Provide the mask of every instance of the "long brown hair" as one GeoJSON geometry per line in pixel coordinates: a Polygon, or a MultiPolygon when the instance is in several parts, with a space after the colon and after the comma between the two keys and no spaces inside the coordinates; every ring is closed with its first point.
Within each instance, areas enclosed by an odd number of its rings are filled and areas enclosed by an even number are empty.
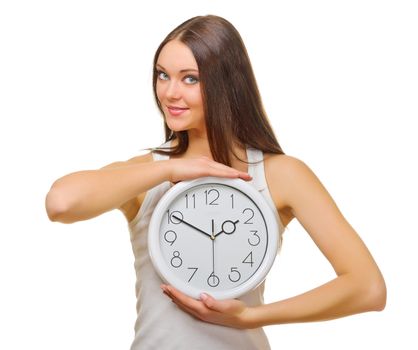
{"type": "MultiPolygon", "coordinates": [[[[230,166],[232,153],[233,144],[237,143],[243,147],[252,147],[268,153],[284,154],[274,134],[265,112],[247,51],[240,35],[233,25],[223,18],[213,15],[193,17],[181,24],[170,33],[159,46],[154,56],[153,85],[154,96],[159,110],[163,114],[161,105],[157,97],[156,88],[158,76],[156,65],[160,53],[165,44],[172,40],[179,40],[191,49],[198,66],[199,75],[208,140],[214,160],[230,166]]],[[[166,141],[177,139],[179,144],[168,149],[156,148],[154,152],[172,155],[184,154],[188,147],[188,131],[172,132],[165,122],[165,135],[166,141]]]]}

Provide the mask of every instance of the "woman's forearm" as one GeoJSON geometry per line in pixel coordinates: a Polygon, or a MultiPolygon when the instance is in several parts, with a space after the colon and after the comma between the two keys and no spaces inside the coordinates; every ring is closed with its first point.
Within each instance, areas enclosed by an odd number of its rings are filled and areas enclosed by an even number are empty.
{"type": "Polygon", "coordinates": [[[340,276],[329,282],[303,294],[280,301],[252,308],[248,315],[249,328],[261,327],[267,325],[328,320],[368,311],[379,311],[384,308],[386,299],[386,289],[384,281],[380,274],[376,274],[376,278],[366,281],[361,282],[357,280],[350,274],[346,274],[340,276]]]}
{"type": "Polygon", "coordinates": [[[54,221],[69,223],[92,218],[112,209],[119,208],[132,199],[165,181],[177,182],[207,176],[234,178],[241,178],[247,181],[252,178],[249,174],[214,161],[205,156],[189,159],[172,159],[157,161],[141,161],[116,163],[101,169],[76,172],[65,176],[57,180],[53,185],[46,198],[46,207],[49,218],[54,221]]]}
{"type": "Polygon", "coordinates": [[[127,162],[114,167],[104,168],[96,170],[89,170],[77,172],[67,175],[57,180],[52,186],[46,197],[46,207],[48,215],[51,220],[67,223],[88,219],[99,215],[112,209],[119,208],[122,204],[155,186],[169,179],[169,173],[167,165],[167,160],[132,164],[127,162]]]}

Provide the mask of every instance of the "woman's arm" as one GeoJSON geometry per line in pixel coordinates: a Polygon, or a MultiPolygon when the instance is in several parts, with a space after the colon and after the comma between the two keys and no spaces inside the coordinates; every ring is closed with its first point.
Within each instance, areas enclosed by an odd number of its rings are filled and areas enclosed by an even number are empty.
{"type": "Polygon", "coordinates": [[[46,208],[49,218],[53,221],[57,221],[67,223],[90,219],[110,210],[121,207],[124,203],[150,188],[164,181],[167,177],[167,170],[163,162],[153,162],[151,154],[149,154],[124,162],[116,162],[96,170],[87,170],[71,173],[60,178],[54,182],[46,197],[46,208]]]}
{"type": "Polygon", "coordinates": [[[276,203],[280,201],[282,205],[288,207],[309,234],[335,270],[337,277],[329,282],[305,293],[288,299],[256,307],[248,307],[239,300],[217,301],[209,296],[199,301],[187,297],[170,286],[162,286],[163,290],[183,310],[204,321],[239,328],[252,328],[275,324],[326,320],[363,312],[383,309],[386,301],[386,289],[384,280],[372,256],[362,241],[340,212],[335,203],[317,177],[303,162],[292,157],[282,155],[273,157],[266,164],[266,170],[270,191],[276,203]]]}
{"type": "Polygon", "coordinates": [[[341,213],[330,195],[319,180],[306,164],[295,158],[287,156],[278,156],[268,167],[277,171],[269,171],[271,192],[274,198],[280,194],[282,203],[285,203],[333,267],[337,277],[329,282],[312,290],[297,296],[267,305],[262,306],[254,311],[253,318],[255,325],[263,325],[283,323],[327,320],[367,311],[379,311],[385,307],[386,299],[386,288],[384,280],[380,271],[369,251],[358,235],[341,213]]]}
{"type": "Polygon", "coordinates": [[[46,197],[46,208],[49,218],[53,221],[68,223],[90,219],[110,210],[122,207],[134,198],[165,181],[176,182],[203,176],[240,177],[246,180],[250,179],[249,175],[203,157],[192,159],[174,159],[159,161],[154,161],[150,153],[124,162],[113,163],[101,169],[81,171],[69,174],[55,181],[46,197]]]}

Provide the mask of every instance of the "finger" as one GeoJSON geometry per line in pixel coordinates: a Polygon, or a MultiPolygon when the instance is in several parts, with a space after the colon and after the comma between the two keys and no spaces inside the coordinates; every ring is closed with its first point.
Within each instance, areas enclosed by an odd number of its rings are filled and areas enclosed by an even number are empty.
{"type": "Polygon", "coordinates": [[[236,315],[240,313],[245,309],[246,305],[242,301],[235,299],[221,300],[217,300],[211,296],[205,293],[201,293],[200,299],[208,309],[215,311],[215,312],[223,314],[236,315]]]}
{"type": "Polygon", "coordinates": [[[252,176],[250,174],[246,173],[240,173],[239,177],[244,180],[246,181],[250,181],[252,180],[252,176]]]}
{"type": "Polygon", "coordinates": [[[210,170],[210,175],[215,176],[225,177],[236,178],[241,178],[248,181],[252,179],[252,178],[247,172],[243,172],[236,169],[217,162],[212,162],[210,165],[211,169],[210,170]]]}
{"type": "Polygon", "coordinates": [[[176,299],[172,299],[172,301],[178,308],[187,313],[193,316],[198,319],[203,320],[203,318],[200,312],[181,303],[176,299]]]}
{"type": "Polygon", "coordinates": [[[164,286],[164,290],[167,295],[174,301],[183,305],[184,305],[189,308],[197,310],[197,309],[201,308],[202,304],[201,302],[190,297],[177,290],[177,289],[171,286],[164,286]]]}
{"type": "Polygon", "coordinates": [[[212,310],[223,313],[226,313],[230,308],[230,304],[229,306],[230,301],[219,301],[215,299],[209,295],[205,293],[200,294],[200,299],[205,305],[205,306],[212,310]]]}
{"type": "Polygon", "coordinates": [[[229,176],[237,178],[237,177],[242,179],[248,181],[252,179],[252,177],[249,173],[237,170],[237,169],[230,167],[220,163],[216,163],[218,164],[223,167],[218,170],[225,171],[228,175],[226,176],[229,176]]]}
{"type": "Polygon", "coordinates": [[[169,290],[173,298],[180,302],[182,304],[186,306],[195,309],[199,309],[197,308],[201,307],[201,303],[197,300],[186,295],[182,293],[173,287],[169,286],[169,290]]]}
{"type": "Polygon", "coordinates": [[[207,171],[209,176],[213,176],[233,178],[241,178],[247,181],[253,179],[247,172],[243,172],[231,167],[224,164],[208,158],[208,157],[203,156],[197,159],[201,163],[205,165],[207,171]]]}
{"type": "Polygon", "coordinates": [[[164,291],[162,292],[170,298],[172,298],[173,297],[170,291],[169,290],[167,285],[161,285],[160,288],[164,291]]]}
{"type": "Polygon", "coordinates": [[[173,303],[177,305],[181,310],[190,314],[196,318],[205,321],[209,321],[210,317],[209,312],[211,312],[202,302],[186,296],[172,287],[166,285],[164,293],[171,298],[173,303]]]}

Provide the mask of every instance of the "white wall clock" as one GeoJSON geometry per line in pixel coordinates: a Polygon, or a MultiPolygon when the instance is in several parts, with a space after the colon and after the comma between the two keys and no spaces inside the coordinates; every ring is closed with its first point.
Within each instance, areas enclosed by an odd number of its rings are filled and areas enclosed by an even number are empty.
{"type": "Polygon", "coordinates": [[[155,268],[162,279],[186,294],[198,300],[200,293],[205,292],[220,300],[238,297],[258,286],[265,278],[275,259],[279,243],[279,231],[277,217],[262,195],[251,185],[240,179],[231,179],[207,177],[177,183],[162,197],[155,209],[150,222],[148,239],[149,253],[155,268]]]}

